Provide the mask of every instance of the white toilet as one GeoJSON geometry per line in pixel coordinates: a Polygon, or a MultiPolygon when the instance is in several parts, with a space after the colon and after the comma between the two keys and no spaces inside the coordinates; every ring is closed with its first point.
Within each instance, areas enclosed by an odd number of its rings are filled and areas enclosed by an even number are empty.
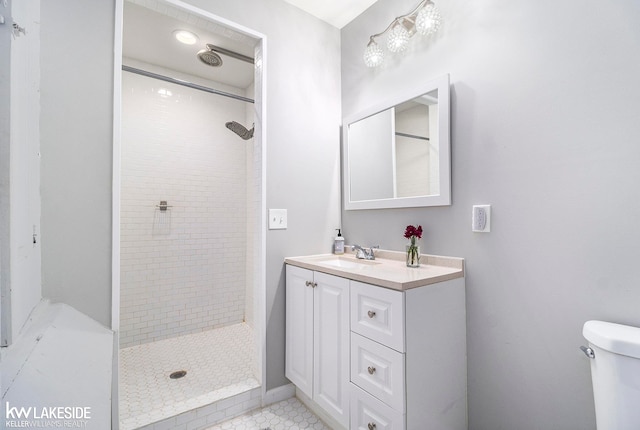
{"type": "Polygon", "coordinates": [[[583,335],[589,343],[589,348],[582,347],[583,351],[591,358],[591,369],[597,426],[597,430],[640,430],[640,328],[600,321],[587,321],[583,328],[583,335]]]}

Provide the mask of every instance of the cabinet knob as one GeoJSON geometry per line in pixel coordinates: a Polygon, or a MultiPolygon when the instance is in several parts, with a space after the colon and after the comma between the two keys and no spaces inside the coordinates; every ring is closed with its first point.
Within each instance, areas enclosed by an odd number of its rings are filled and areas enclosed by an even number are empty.
{"type": "Polygon", "coordinates": [[[375,373],[376,369],[375,367],[369,366],[367,369],[369,374],[371,374],[371,375],[375,373]]]}
{"type": "Polygon", "coordinates": [[[317,287],[317,283],[312,281],[306,281],[305,284],[307,286],[311,286],[313,288],[317,287]]]}
{"type": "Polygon", "coordinates": [[[376,424],[374,423],[368,423],[368,429],[371,430],[375,430],[376,428],[376,424]]]}
{"type": "Polygon", "coordinates": [[[376,312],[371,310],[370,309],[367,313],[368,317],[370,318],[374,318],[376,314],[376,312]]]}

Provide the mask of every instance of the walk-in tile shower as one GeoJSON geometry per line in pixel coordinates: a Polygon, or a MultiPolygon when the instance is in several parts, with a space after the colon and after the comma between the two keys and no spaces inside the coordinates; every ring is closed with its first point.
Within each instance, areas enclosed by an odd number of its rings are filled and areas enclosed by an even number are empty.
{"type": "MultiPolygon", "coordinates": [[[[225,83],[222,75],[211,72],[197,58],[198,46],[194,47],[193,61],[204,70],[195,76],[181,69],[181,64],[157,63],[138,50],[145,43],[138,29],[143,26],[146,33],[155,32],[158,44],[162,43],[162,31],[183,25],[166,6],[153,9],[125,1],[123,41],[121,166],[120,309],[120,347],[119,404],[121,428],[125,430],[142,428],[246,392],[255,392],[260,386],[255,308],[255,252],[260,170],[259,153],[252,135],[244,138],[225,124],[232,122],[250,126],[255,120],[253,81],[235,86],[225,83]],[[217,92],[239,95],[231,98],[217,92]]],[[[222,55],[224,67],[248,67],[253,78],[253,65],[244,60],[222,55]]],[[[259,397],[251,393],[250,400],[259,405],[259,397]]],[[[190,18],[192,28],[198,21],[190,18]]]]}

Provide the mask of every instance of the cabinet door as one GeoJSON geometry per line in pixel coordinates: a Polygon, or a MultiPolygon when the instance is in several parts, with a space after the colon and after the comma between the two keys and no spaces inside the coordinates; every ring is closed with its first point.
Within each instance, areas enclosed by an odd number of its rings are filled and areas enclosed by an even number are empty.
{"type": "Polygon", "coordinates": [[[285,376],[307,396],[312,398],[313,370],[313,300],[314,290],[312,286],[306,284],[313,281],[313,271],[293,266],[286,265],[286,329],[285,338],[286,342],[285,363],[285,376]]]}
{"type": "Polygon", "coordinates": [[[314,374],[313,398],[320,406],[345,427],[349,427],[349,280],[322,273],[314,272],[315,285],[314,308],[314,361],[315,365],[314,374]]]}

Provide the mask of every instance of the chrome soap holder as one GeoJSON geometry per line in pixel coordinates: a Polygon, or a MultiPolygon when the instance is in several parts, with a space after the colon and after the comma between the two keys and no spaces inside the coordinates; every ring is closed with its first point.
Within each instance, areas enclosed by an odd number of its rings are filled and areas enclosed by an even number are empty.
{"type": "Polygon", "coordinates": [[[157,209],[158,207],[161,212],[167,211],[167,209],[172,207],[174,206],[168,205],[167,201],[160,201],[159,205],[156,205],[157,209]]]}

